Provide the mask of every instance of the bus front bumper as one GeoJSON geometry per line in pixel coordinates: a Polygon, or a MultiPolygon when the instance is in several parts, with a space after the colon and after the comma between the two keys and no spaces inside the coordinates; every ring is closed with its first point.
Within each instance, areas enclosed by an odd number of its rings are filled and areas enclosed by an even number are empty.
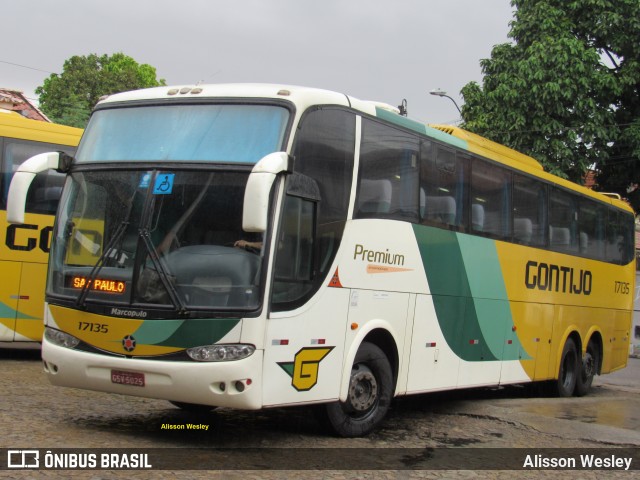
{"type": "Polygon", "coordinates": [[[42,356],[45,373],[53,385],[152,398],[196,404],[243,409],[258,409],[262,407],[261,383],[263,351],[258,349],[249,357],[241,360],[220,362],[171,361],[113,357],[80,351],[58,346],[44,339],[42,346],[42,356]]]}

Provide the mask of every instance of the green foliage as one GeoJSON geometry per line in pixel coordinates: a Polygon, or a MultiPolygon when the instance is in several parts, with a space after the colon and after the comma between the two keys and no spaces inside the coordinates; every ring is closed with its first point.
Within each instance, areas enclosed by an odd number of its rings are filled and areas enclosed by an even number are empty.
{"type": "Polygon", "coordinates": [[[65,61],[62,74],[53,74],[44,80],[43,85],[37,88],[35,93],[39,95],[40,107],[45,114],[55,122],[76,127],[84,128],[89,117],[91,110],[101,96],[129,90],[165,85],[164,79],[156,79],[156,68],[146,64],[139,64],[132,58],[121,53],[116,53],[111,56],[91,54],[87,56],[74,56],[65,61]]]}
{"type": "Polygon", "coordinates": [[[597,168],[600,189],[625,194],[631,181],[640,182],[640,25],[640,2],[636,0],[511,0],[516,9],[509,36],[514,42],[495,46],[490,58],[480,61],[484,76],[482,85],[472,82],[462,88],[465,103],[462,109],[463,127],[533,156],[553,173],[580,182],[588,168],[597,168]]]}

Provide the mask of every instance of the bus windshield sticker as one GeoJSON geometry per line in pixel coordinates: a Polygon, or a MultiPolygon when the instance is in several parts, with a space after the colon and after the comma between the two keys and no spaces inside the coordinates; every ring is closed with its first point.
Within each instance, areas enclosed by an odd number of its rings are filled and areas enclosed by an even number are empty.
{"type": "Polygon", "coordinates": [[[153,194],[171,194],[173,186],[174,178],[175,174],[171,173],[160,173],[156,178],[154,187],[153,194]]]}
{"type": "Polygon", "coordinates": [[[140,188],[148,188],[149,184],[150,184],[151,174],[152,173],[148,172],[144,174],[143,174],[141,178],[140,182],[138,186],[140,188]]]}

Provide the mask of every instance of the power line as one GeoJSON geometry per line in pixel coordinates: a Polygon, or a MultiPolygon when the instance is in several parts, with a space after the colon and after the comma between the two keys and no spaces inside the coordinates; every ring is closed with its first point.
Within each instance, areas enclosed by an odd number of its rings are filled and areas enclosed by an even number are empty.
{"type": "Polygon", "coordinates": [[[0,60],[0,63],[2,63],[10,65],[28,69],[42,72],[52,74],[57,74],[56,72],[52,72],[50,71],[37,68],[19,64],[11,62],[0,60]]]}

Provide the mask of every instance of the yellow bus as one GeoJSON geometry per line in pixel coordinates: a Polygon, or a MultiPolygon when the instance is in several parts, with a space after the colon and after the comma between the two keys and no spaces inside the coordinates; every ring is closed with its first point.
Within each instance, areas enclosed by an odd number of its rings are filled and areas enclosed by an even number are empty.
{"type": "Polygon", "coordinates": [[[64,175],[49,171],[38,175],[27,200],[25,224],[12,226],[6,222],[6,205],[9,186],[14,173],[24,161],[36,154],[57,149],[73,155],[83,130],[40,121],[27,119],[15,112],[0,109],[0,163],[3,181],[0,185],[0,227],[3,237],[0,246],[0,269],[2,280],[0,284],[0,347],[27,347],[40,345],[43,329],[44,294],[47,262],[54,216],[64,180],[64,175]]]}
{"type": "Polygon", "coordinates": [[[62,164],[57,153],[28,159],[11,183],[10,220],[22,222],[23,198],[34,172],[57,166],[68,173],[53,235],[46,293],[45,332],[42,351],[46,374],[55,385],[165,399],[182,408],[227,407],[254,409],[320,403],[328,424],[341,436],[365,435],[382,423],[393,397],[434,391],[546,381],[559,396],[586,395],[594,376],[624,367],[627,361],[635,275],[632,210],[625,204],[546,173],[534,159],[452,126],[431,127],[401,116],[393,108],[334,92],[300,87],[265,85],[203,85],[160,88],[117,94],[98,103],[73,161],[62,164]]]}

